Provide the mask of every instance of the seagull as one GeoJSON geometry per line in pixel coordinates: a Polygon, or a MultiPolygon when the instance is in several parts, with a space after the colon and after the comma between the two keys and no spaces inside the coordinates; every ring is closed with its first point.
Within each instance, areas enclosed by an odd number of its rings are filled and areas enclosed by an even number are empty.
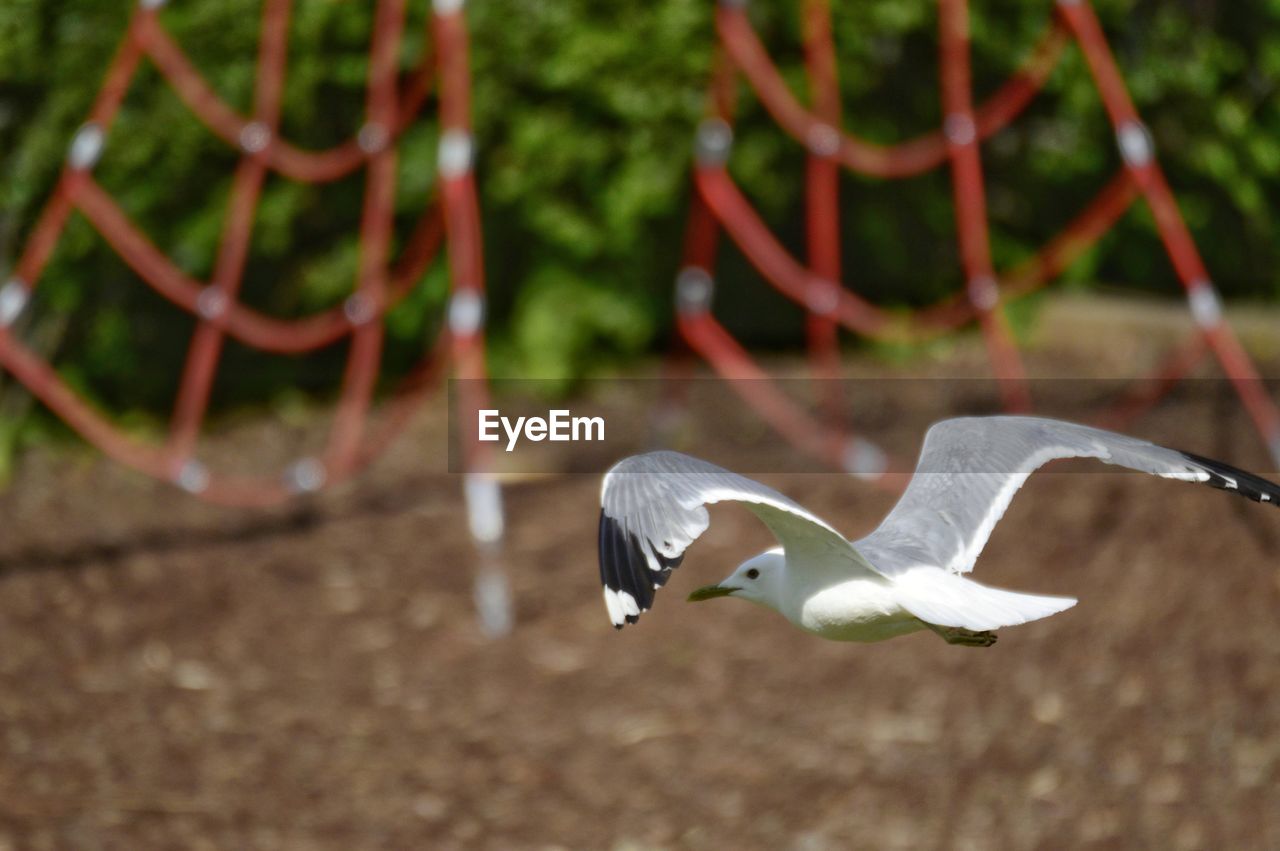
{"type": "Polygon", "coordinates": [[[1074,606],[1075,598],[1021,593],[987,586],[967,578],[992,531],[1029,475],[1051,459],[1089,458],[1167,478],[1207,484],[1260,502],[1280,505],[1280,485],[1219,462],[1119,434],[1069,422],[1034,417],[996,416],[947,419],[930,427],[916,469],[904,495],[875,531],[853,543],[818,516],[771,488],[701,460],[668,450],[627,457],[610,469],[604,477],[599,532],[599,561],[606,610],[615,628],[636,623],[683,560],[686,550],[709,526],[708,503],[741,502],[765,524],[780,544],[746,560],[720,583],[695,590],[687,599],[692,602],[732,596],[775,610],[800,629],[830,640],[871,642],[928,629],[955,646],[989,646],[997,640],[994,630],[1044,618],[1074,606]]]}

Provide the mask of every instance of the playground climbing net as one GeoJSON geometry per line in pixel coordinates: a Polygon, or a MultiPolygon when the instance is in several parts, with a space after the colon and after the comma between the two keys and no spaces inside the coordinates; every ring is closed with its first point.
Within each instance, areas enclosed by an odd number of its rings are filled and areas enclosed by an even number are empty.
{"type": "MultiPolygon", "coordinates": [[[[450,363],[459,378],[459,411],[485,407],[484,292],[481,233],[474,181],[467,29],[461,0],[435,0],[425,59],[401,87],[397,65],[408,0],[378,0],[374,14],[366,88],[365,121],[351,140],[326,151],[304,151],[279,135],[292,0],[264,0],[252,113],[242,116],[215,93],[159,20],[165,0],[139,0],[85,122],[73,137],[57,185],[36,223],[10,278],[0,289],[0,364],[81,435],[115,460],[212,502],[262,507],[332,486],[359,471],[405,426],[414,407],[440,380],[450,363]],[[20,340],[13,323],[24,312],[73,210],[82,214],[145,283],[196,319],[166,440],[160,446],[132,438],[87,403],[42,358],[20,340]],[[190,109],[217,136],[241,152],[226,208],[212,278],[205,283],[190,279],[143,234],[94,178],[94,166],[109,152],[112,123],[144,57],[149,60],[190,109]],[[223,343],[228,335],[249,347],[280,354],[304,353],[350,337],[349,353],[330,434],[322,455],[293,460],[279,475],[231,476],[210,469],[197,458],[197,445],[223,343]],[[262,186],[269,171],[297,181],[321,183],[366,169],[357,280],[342,306],[292,321],[271,317],[237,301],[262,186]],[[442,243],[447,255],[451,293],[444,330],[404,381],[377,430],[367,427],[383,344],[382,315],[420,281],[442,243]],[[433,86],[439,98],[438,198],[426,206],[394,265],[390,262],[398,137],[421,110],[433,86]]],[[[482,448],[464,423],[465,493],[472,533],[483,556],[476,592],[487,627],[502,632],[510,619],[504,584],[494,558],[503,530],[501,498],[482,448]]]]}
{"type": "MultiPolygon", "coordinates": [[[[1005,408],[1012,411],[1029,411],[1031,399],[1020,356],[1003,311],[1004,303],[1043,286],[1104,235],[1140,195],[1148,204],[1167,253],[1186,292],[1196,331],[1169,356],[1156,375],[1128,395],[1107,422],[1117,426],[1156,402],[1162,393],[1212,351],[1274,458],[1280,464],[1280,415],[1221,312],[1221,303],[1157,161],[1152,139],[1136,110],[1088,0],[1058,0],[1050,24],[1017,72],[976,107],[971,96],[968,0],[939,0],[939,52],[943,119],[938,130],[890,147],[873,144],[841,129],[841,107],[829,0],[800,0],[809,107],[793,95],[753,27],[744,0],[720,0],[716,13],[720,58],[711,83],[709,114],[697,131],[694,194],[687,227],[684,257],[676,282],[677,320],[682,339],[789,441],[833,465],[893,488],[899,478],[886,476],[887,457],[876,445],[808,413],[781,391],[712,313],[715,262],[721,230],[774,288],[806,310],[810,372],[817,377],[834,379],[840,376],[838,330],[842,328],[871,339],[911,343],[949,332],[973,320],[979,323],[1005,408]],[[991,261],[980,144],[1014,120],[1039,92],[1071,39],[1080,47],[1112,124],[1123,165],[1092,201],[1030,260],[999,273],[991,261]],[[964,291],[931,306],[907,313],[885,311],[841,283],[838,181],[842,169],[884,179],[908,178],[944,165],[950,168],[964,291]],[[797,259],[779,242],[736,185],[728,170],[737,88],[743,79],[774,120],[807,151],[806,190],[807,263],[797,259]]],[[[839,381],[822,382],[835,397],[822,400],[832,410],[839,410],[839,381]]]]}

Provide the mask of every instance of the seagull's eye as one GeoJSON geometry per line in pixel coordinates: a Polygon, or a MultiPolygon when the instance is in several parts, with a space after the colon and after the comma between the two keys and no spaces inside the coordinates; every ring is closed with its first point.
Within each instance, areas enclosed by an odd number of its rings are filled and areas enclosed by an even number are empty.
{"type": "Polygon", "coordinates": [[[757,579],[759,575],[759,570],[755,568],[750,568],[746,573],[746,577],[752,580],[757,579]]]}

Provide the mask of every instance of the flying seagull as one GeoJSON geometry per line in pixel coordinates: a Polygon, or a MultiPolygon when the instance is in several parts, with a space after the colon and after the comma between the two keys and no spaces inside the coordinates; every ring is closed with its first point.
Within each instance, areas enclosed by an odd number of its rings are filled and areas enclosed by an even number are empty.
{"type": "Polygon", "coordinates": [[[983,585],[967,578],[993,529],[1028,476],[1050,460],[1081,457],[1174,479],[1201,483],[1280,506],[1280,485],[1221,463],[1126,436],[1068,422],[1032,417],[999,416],[945,420],[929,428],[914,476],[900,500],[874,533],[852,543],[825,521],[773,489],[696,458],[665,450],[634,456],[617,463],[603,478],[598,554],[606,608],[614,627],[636,622],[709,522],[707,503],[741,502],[769,528],[781,546],[766,550],[741,564],[723,582],[693,591],[690,602],[733,596],[773,609],[800,628],[829,640],[873,642],[928,628],[953,645],[988,646],[996,641],[994,630],[1043,618],[1074,606],[1074,598],[1019,593],[983,585]]]}

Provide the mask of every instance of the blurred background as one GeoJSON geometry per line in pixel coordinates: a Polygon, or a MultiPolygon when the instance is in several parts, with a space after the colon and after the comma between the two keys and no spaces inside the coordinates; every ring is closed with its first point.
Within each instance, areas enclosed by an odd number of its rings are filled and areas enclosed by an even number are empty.
{"type": "MultiPolygon", "coordinates": [[[[716,53],[712,1],[477,0],[469,5],[479,190],[487,261],[489,369],[498,379],[527,379],[518,396],[561,401],[619,424],[617,444],[517,462],[507,493],[506,564],[515,600],[516,632],[496,641],[477,628],[459,484],[448,472],[449,408],[436,400],[366,478],[300,506],[250,512],[206,506],[101,460],[9,377],[0,378],[4,534],[0,538],[0,849],[49,848],[827,848],[1280,847],[1280,531],[1273,511],[1201,489],[1113,473],[1035,476],[984,554],[979,580],[1083,599],[1066,615],[1006,632],[989,653],[948,647],[925,635],[870,647],[827,645],[736,603],[685,609],[682,593],[721,576],[769,539],[749,518],[723,509],[654,613],[619,636],[607,627],[594,569],[599,472],[620,453],[648,447],[657,382],[616,380],[654,374],[675,333],[671,298],[690,198],[691,145],[716,53]]],[[[1251,354],[1267,377],[1280,367],[1280,9],[1274,2],[1100,0],[1095,5],[1191,230],[1251,354]]],[[[1049,291],[1014,304],[1010,317],[1051,412],[1087,420],[1116,378],[1140,374],[1192,326],[1177,281],[1141,202],[1049,291]]],[[[195,322],[144,286],[86,222],[74,215],[38,288],[28,334],[65,380],[140,438],[163,431],[195,322]]],[[[11,0],[0,6],[0,279],[16,261],[129,20],[130,2],[11,0]]],[[[237,154],[213,136],[144,61],[94,176],[184,273],[209,278],[237,154]]],[[[1069,46],[1040,99],[982,149],[996,267],[1028,257],[1120,167],[1111,129],[1078,50],[1069,46]]],[[[841,211],[846,279],[886,307],[927,305],[961,287],[949,177],[944,169],[903,183],[845,178],[841,211]]],[[[243,300],[275,316],[303,316],[344,302],[355,277],[364,173],[322,187],[269,178],[255,224],[243,300]]],[[[833,4],[846,127],[885,144],[938,126],[936,4],[868,0],[833,4]]],[[[206,462],[272,466],[325,426],[347,355],[343,344],[304,358],[272,357],[229,343],[215,387],[206,462]]],[[[852,387],[868,381],[854,416],[861,432],[908,460],[930,420],[997,405],[976,331],[913,348],[842,340],[852,387]]],[[[373,3],[294,2],[282,130],[300,144],[321,149],[345,140],[362,123],[373,3]]],[[[692,405],[673,439],[684,449],[765,477],[852,535],[870,530],[893,495],[806,463],[728,394],[692,405]]],[[[248,113],[256,66],[260,0],[173,1],[160,18],[220,95],[248,113]]],[[[749,96],[742,98],[730,171],[785,244],[803,257],[803,153],[749,96]]],[[[1275,470],[1232,393],[1208,366],[1133,429],[1141,435],[1264,471],[1275,470]]],[[[805,319],[727,246],[717,263],[717,317],[777,375],[798,371],[805,319]]],[[[980,98],[1007,77],[1044,27],[1051,3],[973,4],[974,90],[980,98]]],[[[390,387],[436,335],[449,291],[440,263],[388,317],[382,380],[390,387]]],[[[396,238],[403,239],[437,185],[434,101],[399,145],[396,238]]],[[[795,92],[804,88],[796,4],[760,2],[750,15],[795,92]]],[[[428,4],[413,1],[399,65],[406,74],[423,55],[428,4]]]]}
{"type": "MultiPolygon", "coordinates": [[[[672,324],[671,289],[688,202],[692,130],[704,111],[714,48],[713,2],[610,3],[489,0],[467,10],[473,33],[474,105],[490,293],[491,367],[495,375],[570,379],[658,351],[672,324]]],[[[1280,245],[1275,238],[1280,192],[1280,11],[1263,1],[1166,3],[1104,0],[1095,5],[1215,281],[1226,296],[1273,301],[1280,296],[1280,245]]],[[[12,261],[57,177],[68,140],[82,121],[129,17],[119,3],[13,1],[0,10],[0,259],[12,261]]],[[[40,287],[40,297],[71,317],[58,353],[59,366],[82,390],[116,410],[167,412],[191,327],[135,278],[86,224],[74,221],[40,287]],[[171,370],[137,368],[142,360],[173,365],[171,370]]],[[[1088,200],[1120,163],[1104,113],[1079,52],[1071,48],[1028,113],[984,148],[995,262],[1002,268],[1028,255],[1088,200]]],[[[145,62],[96,177],[186,273],[208,277],[236,154],[206,130],[145,62]]],[[[846,267],[861,292],[883,304],[924,305],[954,291],[959,282],[948,174],[938,170],[917,180],[886,182],[849,178],[842,197],[846,267]]],[[[245,281],[245,299],[286,317],[341,302],[354,279],[362,174],[319,189],[276,178],[267,185],[245,281]]],[[[933,128],[939,112],[935,5],[874,0],[840,7],[834,19],[847,126],[885,144],[933,128]]],[[[321,148],[344,140],[361,121],[372,8],[362,2],[297,3],[291,37],[283,128],[301,143],[321,148]]],[[[259,2],[228,0],[222,3],[172,3],[162,20],[224,99],[248,112],[255,69],[259,2]]],[[[731,170],[779,234],[794,248],[803,244],[803,152],[745,97],[731,170]]],[[[1179,290],[1141,203],[1061,284],[1067,288],[1118,287],[1172,295],[1179,290]]],[[[1015,68],[1044,26],[1050,7],[1028,2],[972,9],[976,93],[989,92],[1015,68]]],[[[801,342],[803,315],[790,309],[728,251],[718,275],[735,297],[721,317],[750,344],[783,347],[801,342]]],[[[340,353],[294,365],[265,358],[221,390],[223,404],[270,402],[276,395],[333,388],[340,353]]],[[[398,203],[406,226],[434,187],[435,135],[429,108],[402,145],[398,203]]],[[[426,315],[436,315],[446,293],[442,268],[390,320],[394,370],[420,349],[426,315]]],[[[788,4],[760,3],[751,16],[796,91],[804,91],[796,11],[788,4]]],[[[401,66],[407,71],[422,54],[425,7],[412,2],[401,66]]]]}

